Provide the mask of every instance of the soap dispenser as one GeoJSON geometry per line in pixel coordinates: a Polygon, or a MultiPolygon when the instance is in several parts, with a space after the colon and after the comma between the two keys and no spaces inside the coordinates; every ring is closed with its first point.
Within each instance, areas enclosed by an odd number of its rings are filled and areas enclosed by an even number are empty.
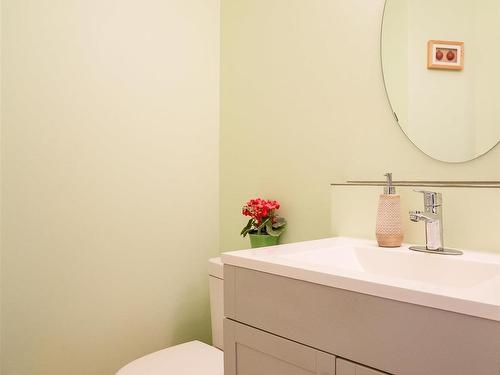
{"type": "Polygon", "coordinates": [[[386,185],[384,188],[384,193],[380,195],[379,200],[376,224],[376,238],[380,247],[397,247],[401,246],[404,237],[401,213],[401,205],[400,196],[396,194],[396,191],[392,181],[392,173],[385,173],[386,185]]]}

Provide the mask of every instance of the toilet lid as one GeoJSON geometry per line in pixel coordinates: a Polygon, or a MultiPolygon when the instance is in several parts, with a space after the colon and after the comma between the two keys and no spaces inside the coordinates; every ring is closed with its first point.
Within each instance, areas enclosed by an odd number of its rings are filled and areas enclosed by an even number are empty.
{"type": "Polygon", "coordinates": [[[171,347],[145,356],[130,363],[118,371],[117,375],[197,375],[201,374],[208,375],[223,375],[223,351],[198,341],[192,341],[186,343],[171,347]]]}

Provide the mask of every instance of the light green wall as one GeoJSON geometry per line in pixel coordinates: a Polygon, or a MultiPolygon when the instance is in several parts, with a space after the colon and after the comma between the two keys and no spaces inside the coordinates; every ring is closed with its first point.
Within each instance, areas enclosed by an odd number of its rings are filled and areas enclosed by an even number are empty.
{"type": "Polygon", "coordinates": [[[475,86],[475,105],[477,122],[475,132],[476,146],[476,151],[481,150],[491,144],[491,139],[495,137],[500,143],[500,109],[497,95],[500,84],[500,70],[496,68],[495,64],[491,65],[491,61],[500,59],[500,47],[498,42],[500,38],[500,3],[496,0],[481,0],[481,6],[476,6],[474,14],[476,28],[477,42],[477,54],[475,57],[478,63],[478,72],[484,72],[477,75],[478,82],[475,86]]]}
{"type": "MultiPolygon", "coordinates": [[[[248,240],[237,236],[245,221],[239,210],[244,200],[257,195],[282,200],[282,212],[289,220],[289,229],[283,240],[288,242],[356,232],[355,219],[340,231],[331,220],[331,214],[338,218],[348,214],[363,221],[374,220],[372,206],[331,213],[332,191],[328,183],[350,179],[380,179],[384,171],[392,171],[397,179],[500,179],[500,147],[480,159],[463,164],[449,164],[433,160],[414,147],[395,123],[385,96],[379,61],[380,29],[384,0],[341,0],[222,0],[221,163],[221,246],[224,250],[248,247],[248,240]]],[[[470,228],[456,223],[444,233],[453,244],[457,243],[466,231],[472,239],[482,220],[496,220],[499,228],[498,216],[481,216],[485,201],[476,206],[470,199],[464,205],[478,216],[470,228]]],[[[474,243],[480,248],[500,251],[500,238],[491,233],[487,243],[478,238],[474,243]]],[[[499,204],[498,195],[491,195],[491,205],[499,204]]]]}
{"type": "Polygon", "coordinates": [[[2,92],[1,88],[2,84],[2,56],[3,44],[1,43],[2,35],[3,24],[2,9],[2,0],[0,0],[0,372],[1,374],[2,362],[2,344],[1,340],[2,324],[2,297],[1,293],[2,287],[2,240],[3,232],[2,221],[2,217],[1,213],[3,205],[2,184],[1,165],[2,155],[1,151],[2,137],[2,118],[1,114],[2,110],[2,92]]]}
{"type": "Polygon", "coordinates": [[[111,375],[124,364],[147,353],[193,338],[209,340],[207,258],[218,253],[218,161],[219,9],[218,0],[133,1],[129,0],[66,0],[62,1],[2,0],[2,8],[2,200],[2,375],[111,375]]]}

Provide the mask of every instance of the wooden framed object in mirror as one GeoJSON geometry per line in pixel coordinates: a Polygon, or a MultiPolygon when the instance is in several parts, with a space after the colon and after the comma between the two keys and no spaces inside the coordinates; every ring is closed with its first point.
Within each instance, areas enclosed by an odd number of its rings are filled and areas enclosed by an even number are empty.
{"type": "Polygon", "coordinates": [[[447,41],[433,40],[429,40],[427,54],[428,54],[427,65],[428,69],[460,70],[463,70],[464,66],[464,42],[447,41]]]}

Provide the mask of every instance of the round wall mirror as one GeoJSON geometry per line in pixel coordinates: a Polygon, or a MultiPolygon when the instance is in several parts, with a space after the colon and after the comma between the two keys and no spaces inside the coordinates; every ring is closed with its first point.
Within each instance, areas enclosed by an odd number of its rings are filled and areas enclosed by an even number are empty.
{"type": "Polygon", "coordinates": [[[387,93],[394,115],[402,130],[417,147],[432,158],[448,162],[462,162],[471,160],[485,154],[500,142],[500,0],[386,0],[381,39],[381,54],[383,75],[387,93]]]}

